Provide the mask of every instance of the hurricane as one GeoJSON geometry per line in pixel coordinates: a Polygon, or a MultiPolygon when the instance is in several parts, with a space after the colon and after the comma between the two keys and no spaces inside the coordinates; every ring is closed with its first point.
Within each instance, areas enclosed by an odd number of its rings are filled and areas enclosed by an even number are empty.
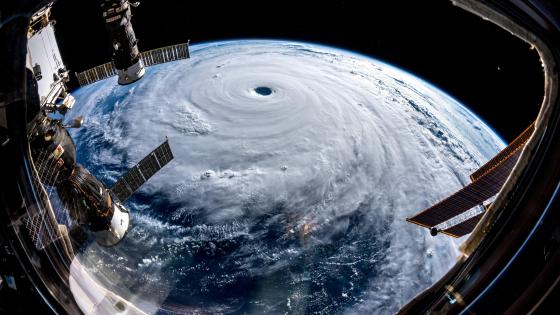
{"type": "Polygon", "coordinates": [[[176,158],[125,203],[131,212],[132,227],[124,241],[107,249],[92,242],[79,251],[77,258],[102,283],[149,313],[335,314],[384,314],[393,312],[438,279],[456,262],[458,241],[443,236],[431,237],[428,231],[406,223],[405,218],[438,201],[470,181],[468,176],[503,147],[503,141],[477,116],[447,94],[423,80],[387,63],[348,51],[315,44],[286,41],[240,40],[191,45],[191,58],[149,67],[143,79],[128,86],[118,86],[114,77],[83,87],[74,93],[76,105],[66,120],[82,114],[86,118],[82,128],[71,131],[77,145],[78,160],[109,187],[132,166],[167,137],[176,158]]]}

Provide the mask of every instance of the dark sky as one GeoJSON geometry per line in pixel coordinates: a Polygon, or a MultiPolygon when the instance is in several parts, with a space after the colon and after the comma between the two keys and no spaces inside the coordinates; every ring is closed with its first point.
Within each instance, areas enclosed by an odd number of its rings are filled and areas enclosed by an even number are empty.
{"type": "MultiPolygon", "coordinates": [[[[404,69],[433,83],[456,98],[488,122],[505,140],[510,141],[535,119],[543,96],[543,74],[538,54],[525,43],[496,26],[454,6],[447,0],[383,1],[374,5],[369,1],[334,0],[234,1],[176,1],[144,0],[133,12],[132,24],[138,38],[141,51],[191,40],[191,43],[237,38],[261,38],[290,39],[320,43],[355,51],[380,59],[404,69]]],[[[98,0],[57,0],[52,17],[57,20],[56,30],[63,57],[70,71],[80,71],[111,60],[108,35],[104,27],[98,0]]]]}

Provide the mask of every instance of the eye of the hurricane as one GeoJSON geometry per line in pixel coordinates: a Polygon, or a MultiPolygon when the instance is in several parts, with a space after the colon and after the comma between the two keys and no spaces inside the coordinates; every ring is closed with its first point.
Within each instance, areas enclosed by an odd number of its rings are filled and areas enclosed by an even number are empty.
{"type": "Polygon", "coordinates": [[[260,86],[262,87],[257,87],[253,90],[258,94],[264,96],[268,96],[272,94],[273,92],[273,91],[271,88],[267,87],[260,86]]]}

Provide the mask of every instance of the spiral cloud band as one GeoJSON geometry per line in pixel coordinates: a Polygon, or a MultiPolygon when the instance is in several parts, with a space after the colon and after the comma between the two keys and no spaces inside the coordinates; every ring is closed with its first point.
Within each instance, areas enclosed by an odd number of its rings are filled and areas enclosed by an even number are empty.
{"type": "Polygon", "coordinates": [[[191,59],[150,67],[142,80],[130,86],[117,86],[113,78],[84,87],[75,94],[78,104],[72,114],[87,116],[83,129],[74,132],[80,161],[109,185],[167,136],[176,158],[129,201],[134,226],[125,240],[115,248],[101,248],[93,243],[78,257],[102,282],[151,313],[160,308],[183,312],[310,313],[390,313],[443,275],[453,263],[457,254],[454,241],[442,237],[432,238],[426,231],[407,224],[403,219],[467,183],[469,174],[503,147],[503,141],[474,114],[437,88],[403,71],[379,61],[345,51],[310,44],[278,41],[234,41],[194,45],[191,59]]]}

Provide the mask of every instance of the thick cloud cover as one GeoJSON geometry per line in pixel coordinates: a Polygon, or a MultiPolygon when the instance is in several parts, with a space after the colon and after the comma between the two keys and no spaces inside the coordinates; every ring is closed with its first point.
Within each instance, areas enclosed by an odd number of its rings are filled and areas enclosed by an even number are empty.
{"type": "Polygon", "coordinates": [[[87,116],[83,129],[73,132],[78,146],[79,160],[110,186],[123,172],[168,137],[176,159],[151,180],[127,203],[133,214],[133,226],[126,240],[115,248],[103,249],[92,243],[79,257],[103,282],[154,313],[158,305],[186,310],[311,313],[386,313],[394,310],[446,272],[456,258],[456,242],[444,237],[431,238],[425,230],[405,223],[405,218],[466,184],[469,174],[503,147],[502,141],[483,122],[450,97],[425,82],[387,64],[333,48],[300,43],[264,41],[234,41],[192,46],[192,59],[147,68],[147,76],[131,86],[117,86],[115,77],[77,90],[77,104],[68,119],[80,114],[87,116]]]}

